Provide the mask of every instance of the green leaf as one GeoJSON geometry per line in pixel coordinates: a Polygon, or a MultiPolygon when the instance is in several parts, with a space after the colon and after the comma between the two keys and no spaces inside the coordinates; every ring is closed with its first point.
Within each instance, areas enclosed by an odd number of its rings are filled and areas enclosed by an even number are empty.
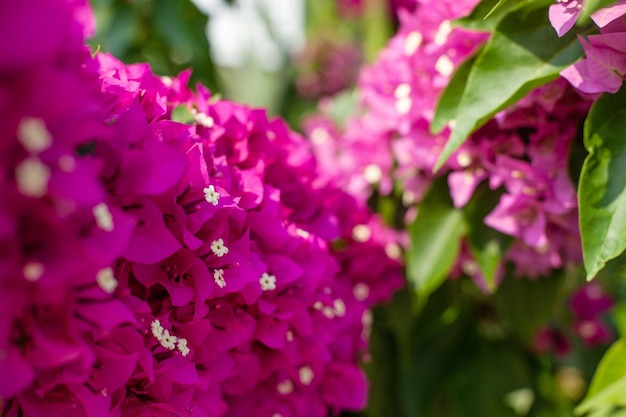
{"type": "Polygon", "coordinates": [[[487,184],[482,184],[475,192],[473,198],[464,209],[464,211],[468,226],[468,243],[471,251],[479,266],[481,272],[485,278],[489,290],[492,291],[496,289],[495,277],[503,255],[515,239],[510,236],[501,233],[485,225],[484,219],[493,209],[499,201],[501,192],[495,192],[489,189],[487,184]]]}
{"type": "Polygon", "coordinates": [[[460,99],[455,120],[456,124],[444,149],[435,167],[435,171],[439,169],[447,159],[468,137],[473,131],[481,126],[498,112],[519,100],[534,88],[542,85],[558,77],[559,72],[583,56],[582,48],[573,32],[559,39],[547,18],[547,10],[543,1],[538,3],[534,2],[509,14],[500,21],[492,37],[478,57],[470,71],[465,89],[460,99]]]}
{"type": "Polygon", "coordinates": [[[469,73],[475,61],[475,56],[463,62],[460,66],[459,66],[440,97],[436,108],[436,112],[430,126],[430,130],[434,134],[441,132],[447,123],[454,120],[456,116],[460,97],[465,89],[469,73]]]}
{"type": "Polygon", "coordinates": [[[172,110],[172,114],[171,118],[172,120],[180,123],[189,124],[194,121],[194,117],[189,108],[186,104],[182,104],[177,106],[172,110]]]}
{"type": "Polygon", "coordinates": [[[532,0],[482,0],[473,10],[469,15],[453,22],[453,26],[476,30],[493,30],[500,20],[513,9],[521,5],[529,2],[532,0]]]}
{"type": "Polygon", "coordinates": [[[607,410],[606,415],[611,415],[610,412],[613,406],[626,406],[626,397],[623,396],[626,389],[626,339],[622,338],[613,344],[606,353],[600,362],[593,378],[588,392],[585,398],[575,411],[579,415],[598,410],[607,410]]]}
{"type": "Polygon", "coordinates": [[[558,295],[564,281],[564,275],[560,270],[552,276],[534,281],[509,277],[504,280],[493,297],[496,307],[504,319],[509,329],[519,335],[526,341],[531,343],[539,326],[545,324],[559,308],[559,300],[558,295]]]}
{"type": "Polygon", "coordinates": [[[410,228],[411,245],[407,253],[407,274],[409,281],[413,283],[423,301],[424,299],[444,282],[458,256],[461,245],[461,240],[465,233],[466,227],[463,212],[453,207],[444,178],[435,184],[419,207],[417,218],[410,228]]]}
{"type": "Polygon", "coordinates": [[[577,20],[577,25],[582,25],[587,24],[591,14],[598,10],[602,8],[610,5],[616,1],[614,0],[585,0],[583,4],[583,9],[577,20]]]}
{"type": "Polygon", "coordinates": [[[589,153],[583,165],[579,186],[580,224],[584,261],[587,272],[587,279],[591,279],[605,266],[606,262],[622,253],[626,247],[626,177],[623,172],[626,165],[626,88],[614,95],[604,94],[593,104],[584,126],[584,141],[589,153]]]}

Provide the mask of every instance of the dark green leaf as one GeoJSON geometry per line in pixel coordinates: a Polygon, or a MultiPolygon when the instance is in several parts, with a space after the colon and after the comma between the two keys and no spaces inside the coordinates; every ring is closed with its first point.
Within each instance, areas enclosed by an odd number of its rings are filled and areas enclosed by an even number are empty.
{"type": "Polygon", "coordinates": [[[482,184],[476,191],[472,199],[464,209],[465,214],[468,226],[468,243],[471,250],[487,283],[489,290],[492,291],[496,289],[495,277],[503,255],[515,239],[510,236],[501,233],[485,225],[484,219],[493,209],[499,201],[501,193],[492,191],[488,188],[486,184],[482,184]]]}
{"type": "Polygon", "coordinates": [[[418,216],[410,228],[411,246],[407,253],[407,275],[423,299],[439,287],[446,278],[458,256],[461,244],[461,240],[465,233],[466,227],[463,212],[452,205],[447,187],[443,180],[434,185],[429,194],[419,207],[418,216]]]}
{"type": "Polygon", "coordinates": [[[558,77],[559,72],[573,63],[582,56],[582,50],[574,32],[559,39],[547,18],[547,9],[542,1],[538,4],[533,2],[508,15],[499,22],[492,37],[476,60],[470,72],[464,92],[459,103],[453,131],[436,165],[435,170],[439,169],[447,159],[467,138],[476,129],[482,125],[498,112],[519,100],[534,88],[544,84],[558,77]]]}
{"type": "Polygon", "coordinates": [[[588,279],[592,279],[604,266],[606,262],[622,253],[626,247],[626,177],[623,172],[626,165],[626,88],[614,95],[606,94],[599,98],[593,106],[585,122],[584,133],[585,146],[590,152],[583,166],[579,185],[580,225],[582,238],[583,254],[588,279]]]}

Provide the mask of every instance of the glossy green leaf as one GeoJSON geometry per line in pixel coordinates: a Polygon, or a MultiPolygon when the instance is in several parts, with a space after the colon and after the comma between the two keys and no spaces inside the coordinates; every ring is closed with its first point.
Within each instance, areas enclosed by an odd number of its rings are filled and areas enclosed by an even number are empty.
{"type": "Polygon", "coordinates": [[[470,70],[475,62],[475,56],[464,62],[459,66],[440,97],[436,108],[436,112],[430,126],[430,130],[434,134],[441,132],[447,123],[455,119],[457,112],[460,97],[465,89],[470,70]]]}
{"type": "MultiPolygon", "coordinates": [[[[613,344],[606,353],[602,359],[593,378],[587,395],[583,401],[576,409],[576,414],[580,415],[598,410],[601,411],[605,410],[610,411],[613,406],[626,406],[626,398],[623,393],[626,392],[626,339],[622,338],[613,344]]],[[[610,412],[605,415],[611,415],[610,412]]]]}
{"type": "Polygon", "coordinates": [[[626,247],[626,177],[623,172],[626,165],[626,90],[624,89],[614,95],[606,94],[599,98],[593,106],[587,118],[584,129],[585,146],[590,153],[583,165],[579,186],[580,223],[584,260],[588,279],[592,279],[604,266],[606,262],[622,253],[626,247]]]}
{"type": "Polygon", "coordinates": [[[495,278],[503,255],[515,239],[510,236],[501,233],[485,225],[484,219],[493,209],[499,201],[501,193],[490,190],[485,183],[475,191],[473,198],[464,209],[465,214],[468,226],[468,243],[470,248],[487,283],[488,289],[492,292],[496,287],[495,278]]]}
{"type": "Polygon", "coordinates": [[[582,50],[574,32],[559,39],[547,18],[547,2],[540,1],[529,4],[504,17],[497,26],[492,37],[477,58],[468,76],[466,86],[458,106],[455,126],[445,147],[436,165],[435,170],[439,169],[447,159],[468,137],[474,130],[481,126],[498,112],[519,100],[534,88],[547,83],[558,77],[559,72],[582,57],[582,50]]]}
{"type": "Polygon", "coordinates": [[[460,251],[461,240],[466,230],[465,220],[462,211],[453,207],[445,181],[439,181],[433,187],[426,198],[419,207],[417,218],[410,228],[411,244],[406,257],[408,278],[418,291],[421,298],[425,298],[443,283],[454,264],[460,251]]]}
{"type": "Polygon", "coordinates": [[[499,21],[514,8],[518,7],[522,4],[528,3],[533,0],[510,0],[506,1],[500,0],[481,0],[472,11],[469,15],[453,22],[454,26],[477,30],[493,30],[499,21]]]}

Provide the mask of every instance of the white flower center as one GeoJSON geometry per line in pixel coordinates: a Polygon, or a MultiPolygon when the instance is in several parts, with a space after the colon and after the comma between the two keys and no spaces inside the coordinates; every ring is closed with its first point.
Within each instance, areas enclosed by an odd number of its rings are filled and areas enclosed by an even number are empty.
{"type": "Polygon", "coordinates": [[[412,101],[410,97],[403,97],[397,100],[396,99],[395,106],[396,110],[400,115],[404,115],[408,113],[410,110],[412,106],[412,101]]]}
{"type": "Polygon", "coordinates": [[[299,369],[299,376],[300,382],[304,385],[310,385],[314,377],[314,373],[311,367],[307,365],[308,366],[304,366],[299,369]]]}
{"type": "Polygon", "coordinates": [[[163,337],[164,329],[158,319],[156,319],[152,321],[151,326],[151,331],[153,335],[153,336],[159,340],[163,337]]]}
{"type": "Polygon", "coordinates": [[[417,31],[414,31],[409,33],[405,39],[404,52],[406,56],[410,56],[414,54],[421,45],[423,41],[423,37],[421,33],[417,31]]]}
{"type": "Polygon", "coordinates": [[[435,36],[433,41],[437,46],[441,46],[446,43],[448,37],[452,30],[451,24],[449,20],[446,20],[441,23],[435,36]]]}
{"type": "Polygon", "coordinates": [[[16,168],[16,180],[19,191],[26,196],[37,197],[42,197],[47,193],[49,178],[50,180],[50,169],[36,157],[29,157],[18,165],[16,168]]]}
{"type": "Polygon", "coordinates": [[[102,202],[93,207],[92,211],[96,221],[97,226],[105,231],[109,232],[113,230],[114,226],[113,219],[111,214],[106,203],[102,202]]]}
{"type": "Polygon", "coordinates": [[[223,256],[229,252],[228,248],[224,245],[224,242],[222,238],[219,238],[211,243],[211,247],[210,245],[211,250],[216,256],[221,257],[223,256]]]}
{"type": "Polygon", "coordinates": [[[44,269],[44,264],[37,262],[29,262],[24,265],[23,270],[23,274],[25,278],[29,281],[34,282],[38,280],[43,275],[44,269]]]}
{"type": "Polygon", "coordinates": [[[215,189],[213,185],[209,185],[209,187],[203,189],[205,200],[210,203],[214,205],[212,206],[217,206],[219,201],[220,195],[215,189]]]}
{"type": "Polygon", "coordinates": [[[359,301],[364,301],[369,297],[370,291],[369,286],[363,283],[359,283],[354,286],[353,290],[353,294],[356,300],[359,301]]]}
{"type": "Polygon", "coordinates": [[[170,334],[168,330],[164,329],[161,337],[159,340],[161,345],[165,348],[170,350],[174,350],[176,346],[177,338],[176,336],[170,334]]]}
{"type": "Polygon", "coordinates": [[[226,283],[223,276],[223,269],[218,269],[214,271],[213,277],[215,282],[220,288],[224,288],[226,285],[226,283]]]}
{"type": "Polygon", "coordinates": [[[271,291],[276,289],[276,277],[273,275],[267,273],[263,273],[260,279],[260,283],[262,291],[271,291]]]}
{"type": "Polygon", "coordinates": [[[277,384],[277,391],[282,395],[286,395],[292,393],[294,388],[292,381],[288,379],[287,379],[277,384]]]}
{"type": "Polygon", "coordinates": [[[366,225],[362,224],[355,226],[352,231],[352,235],[354,240],[358,242],[365,242],[369,240],[371,236],[371,232],[370,228],[366,225]]]}
{"type": "Polygon", "coordinates": [[[322,145],[327,142],[330,138],[330,136],[326,129],[319,127],[317,127],[311,132],[310,137],[312,142],[317,145],[322,145]]]}
{"type": "Polygon", "coordinates": [[[178,338],[178,342],[177,346],[179,351],[181,352],[183,357],[187,356],[190,352],[190,349],[188,348],[187,341],[185,338],[178,338]]]}
{"type": "Polygon", "coordinates": [[[113,272],[111,268],[105,268],[98,271],[96,278],[97,283],[101,289],[108,293],[113,293],[118,286],[118,282],[114,276],[113,272]]]}
{"type": "Polygon", "coordinates": [[[454,71],[454,65],[450,58],[446,55],[440,56],[435,65],[435,68],[440,75],[447,77],[451,75],[454,71]]]}
{"type": "Polygon", "coordinates": [[[214,125],[214,119],[210,116],[204,113],[197,113],[195,116],[195,120],[201,125],[208,128],[212,128],[214,125]]]}
{"type": "Polygon", "coordinates": [[[372,184],[376,183],[380,181],[382,177],[382,172],[381,168],[377,165],[373,164],[368,164],[364,171],[364,177],[368,183],[372,184]]]}
{"type": "Polygon", "coordinates": [[[29,152],[37,153],[48,149],[52,143],[52,137],[50,133],[47,129],[44,121],[41,118],[25,117],[20,122],[17,133],[18,140],[29,152]]]}

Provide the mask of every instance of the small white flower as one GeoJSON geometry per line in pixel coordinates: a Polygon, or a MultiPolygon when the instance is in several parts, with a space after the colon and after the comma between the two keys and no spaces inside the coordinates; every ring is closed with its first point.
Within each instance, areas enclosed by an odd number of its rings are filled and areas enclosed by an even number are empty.
{"type": "Polygon", "coordinates": [[[209,187],[203,189],[205,200],[210,203],[214,205],[212,206],[217,206],[219,201],[220,195],[215,189],[213,185],[209,185],[209,187]]]}
{"type": "Polygon", "coordinates": [[[276,277],[267,273],[263,273],[263,274],[260,279],[260,283],[262,291],[271,291],[276,289],[276,277]]]}
{"type": "Polygon", "coordinates": [[[335,299],[333,303],[334,310],[335,314],[339,317],[344,317],[346,313],[346,306],[343,300],[339,299],[335,299]]]}
{"type": "Polygon", "coordinates": [[[414,32],[409,33],[405,39],[404,52],[406,56],[410,56],[414,54],[422,43],[423,41],[423,37],[420,32],[416,31],[412,31],[414,32]]]}
{"type": "Polygon", "coordinates": [[[24,195],[34,197],[42,197],[47,193],[50,176],[50,169],[36,157],[29,157],[19,164],[16,168],[15,174],[18,190],[24,195]]]}
{"type": "Polygon", "coordinates": [[[96,221],[97,226],[101,229],[108,232],[113,231],[114,227],[113,219],[111,214],[106,203],[102,202],[93,207],[92,211],[96,221]]]}
{"type": "Polygon", "coordinates": [[[288,379],[287,379],[277,384],[277,391],[282,395],[286,395],[292,393],[294,388],[292,381],[288,379]]]}
{"type": "Polygon", "coordinates": [[[178,346],[177,344],[178,349],[182,354],[183,357],[187,356],[190,352],[190,350],[187,345],[187,340],[184,338],[178,338],[178,346]]]}
{"type": "Polygon", "coordinates": [[[40,118],[26,117],[20,121],[17,132],[18,141],[30,152],[37,153],[48,149],[52,143],[52,137],[50,133],[47,129],[44,121],[40,118]]]}
{"type": "Polygon", "coordinates": [[[369,297],[370,293],[370,289],[368,285],[363,283],[358,283],[354,286],[353,290],[353,294],[356,300],[359,301],[364,301],[369,297]]]}
{"type": "Polygon", "coordinates": [[[438,73],[443,76],[446,77],[450,76],[454,71],[454,65],[451,59],[447,55],[443,55],[435,62],[435,68],[438,73]]]}
{"type": "Polygon", "coordinates": [[[214,125],[214,119],[210,116],[204,113],[196,113],[195,118],[196,122],[201,125],[208,128],[212,128],[214,125]]]}
{"type": "Polygon", "coordinates": [[[106,268],[98,271],[96,276],[96,280],[98,284],[101,289],[108,293],[113,293],[118,286],[118,282],[114,276],[113,272],[111,268],[106,268]]]}
{"type": "Polygon", "coordinates": [[[226,283],[223,276],[223,269],[218,269],[214,271],[213,277],[215,282],[220,288],[224,288],[226,285],[226,283]]]}
{"type": "Polygon", "coordinates": [[[303,366],[303,367],[299,369],[299,376],[300,382],[304,385],[310,385],[314,377],[314,373],[311,367],[309,366],[303,366]]]}
{"type": "Polygon", "coordinates": [[[38,280],[43,275],[44,269],[44,265],[39,262],[29,262],[24,265],[23,270],[23,274],[25,278],[29,281],[34,282],[38,280]]]}
{"type": "Polygon", "coordinates": [[[224,245],[224,242],[222,238],[219,238],[211,243],[211,247],[210,245],[211,250],[216,256],[221,257],[223,256],[229,252],[228,248],[224,245]]]}
{"type": "Polygon", "coordinates": [[[152,321],[151,325],[151,329],[153,336],[159,340],[163,337],[164,329],[158,319],[156,319],[152,321]]]}
{"type": "Polygon", "coordinates": [[[161,338],[159,338],[161,345],[165,348],[170,350],[174,350],[176,346],[177,338],[176,336],[170,334],[168,330],[164,328],[161,338]]]}

